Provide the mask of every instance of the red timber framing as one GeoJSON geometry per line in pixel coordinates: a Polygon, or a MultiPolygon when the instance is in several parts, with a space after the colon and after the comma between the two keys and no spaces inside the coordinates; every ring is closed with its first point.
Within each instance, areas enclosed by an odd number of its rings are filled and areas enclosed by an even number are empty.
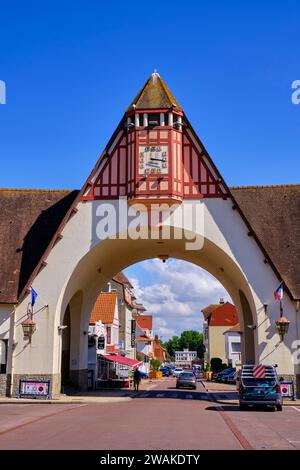
{"type": "Polygon", "coordinates": [[[154,127],[138,127],[131,130],[120,131],[111,147],[111,153],[103,157],[98,170],[91,181],[87,191],[82,196],[82,200],[111,199],[127,196],[129,200],[159,200],[179,202],[183,199],[226,197],[226,191],[212,165],[201,143],[195,136],[188,126],[184,126],[182,131],[170,126],[158,126],[154,127]],[[168,172],[164,174],[139,174],[139,152],[140,146],[154,146],[168,146],[168,172]]]}

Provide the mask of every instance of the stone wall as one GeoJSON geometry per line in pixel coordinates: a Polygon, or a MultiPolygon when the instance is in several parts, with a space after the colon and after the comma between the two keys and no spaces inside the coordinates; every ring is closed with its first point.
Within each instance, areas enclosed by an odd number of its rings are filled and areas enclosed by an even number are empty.
{"type": "Polygon", "coordinates": [[[0,374],[0,396],[6,396],[7,394],[7,375],[5,374],[0,374]]]}
{"type": "Polygon", "coordinates": [[[60,374],[41,374],[37,375],[29,374],[14,374],[13,376],[12,393],[12,397],[17,397],[19,393],[19,388],[20,380],[44,381],[50,381],[50,398],[57,398],[60,394],[61,383],[60,374]]]}

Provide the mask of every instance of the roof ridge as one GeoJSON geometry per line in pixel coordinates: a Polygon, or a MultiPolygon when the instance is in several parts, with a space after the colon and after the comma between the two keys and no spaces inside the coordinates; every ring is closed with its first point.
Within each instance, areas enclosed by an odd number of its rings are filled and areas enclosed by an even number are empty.
{"type": "Polygon", "coordinates": [[[239,189],[245,189],[264,188],[279,188],[296,187],[300,187],[300,183],[296,183],[292,184],[283,184],[265,185],[248,185],[234,186],[230,186],[229,189],[234,189],[232,190],[239,189]]]}
{"type": "Polygon", "coordinates": [[[0,188],[0,191],[9,191],[36,192],[64,192],[79,191],[76,189],[49,189],[23,188],[0,188]]]}

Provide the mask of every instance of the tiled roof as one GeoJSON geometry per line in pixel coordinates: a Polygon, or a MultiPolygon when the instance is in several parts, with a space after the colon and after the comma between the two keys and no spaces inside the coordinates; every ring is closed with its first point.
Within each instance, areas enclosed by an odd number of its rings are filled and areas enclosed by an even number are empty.
{"type": "Polygon", "coordinates": [[[139,327],[143,330],[148,329],[148,330],[152,330],[152,315],[137,315],[136,317],[136,321],[139,327]]]}
{"type": "Polygon", "coordinates": [[[63,219],[79,191],[59,190],[6,189],[0,189],[0,303],[16,303],[20,294],[63,219]]]}
{"type": "Polygon", "coordinates": [[[117,292],[101,292],[94,306],[91,316],[90,320],[90,324],[94,324],[97,321],[101,321],[105,324],[112,324],[114,319],[115,309],[117,302],[117,292]]]}
{"type": "Polygon", "coordinates": [[[128,287],[133,288],[132,284],[130,282],[123,272],[120,272],[114,276],[113,279],[115,281],[119,283],[124,285],[128,285],[128,287]]]}
{"type": "Polygon", "coordinates": [[[203,316],[204,314],[205,319],[216,309],[220,307],[221,304],[219,303],[217,304],[211,304],[205,308],[203,309],[202,310],[203,316]]]}
{"type": "Polygon", "coordinates": [[[234,332],[241,333],[241,328],[240,323],[237,323],[237,324],[233,326],[227,330],[222,334],[225,334],[230,332],[234,332]]]}
{"type": "Polygon", "coordinates": [[[134,105],[136,110],[149,109],[168,109],[175,105],[174,109],[178,111],[182,111],[182,107],[171,92],[163,80],[157,72],[154,72],[150,77],[142,88],[131,103],[127,110],[127,111],[131,111],[134,105]]]}
{"type": "MultiPolygon", "coordinates": [[[[78,191],[58,190],[4,189],[0,189],[0,303],[16,303],[20,293],[25,286],[78,193],[78,191]]],[[[232,194],[262,245],[269,256],[295,300],[300,298],[300,185],[279,185],[277,186],[259,186],[230,188],[232,194]]]]}
{"type": "Polygon", "coordinates": [[[202,310],[205,318],[208,322],[208,326],[234,326],[238,323],[238,319],[236,309],[234,305],[229,302],[225,302],[224,304],[213,304],[209,306],[202,310]]]}
{"type": "Polygon", "coordinates": [[[261,243],[279,272],[283,280],[289,289],[292,295],[296,299],[300,299],[300,190],[300,184],[296,185],[258,186],[231,188],[231,192],[261,243]]]}
{"type": "Polygon", "coordinates": [[[148,342],[152,340],[151,337],[150,337],[146,335],[141,335],[137,337],[137,340],[143,342],[143,341],[148,342]]]}

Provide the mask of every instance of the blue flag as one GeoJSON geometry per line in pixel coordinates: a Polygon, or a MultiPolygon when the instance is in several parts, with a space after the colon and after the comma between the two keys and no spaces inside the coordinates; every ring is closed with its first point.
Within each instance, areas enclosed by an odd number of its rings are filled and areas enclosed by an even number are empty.
{"type": "Polygon", "coordinates": [[[32,288],[34,287],[31,287],[31,303],[32,307],[33,307],[36,301],[37,296],[38,296],[37,292],[32,288]]]}

